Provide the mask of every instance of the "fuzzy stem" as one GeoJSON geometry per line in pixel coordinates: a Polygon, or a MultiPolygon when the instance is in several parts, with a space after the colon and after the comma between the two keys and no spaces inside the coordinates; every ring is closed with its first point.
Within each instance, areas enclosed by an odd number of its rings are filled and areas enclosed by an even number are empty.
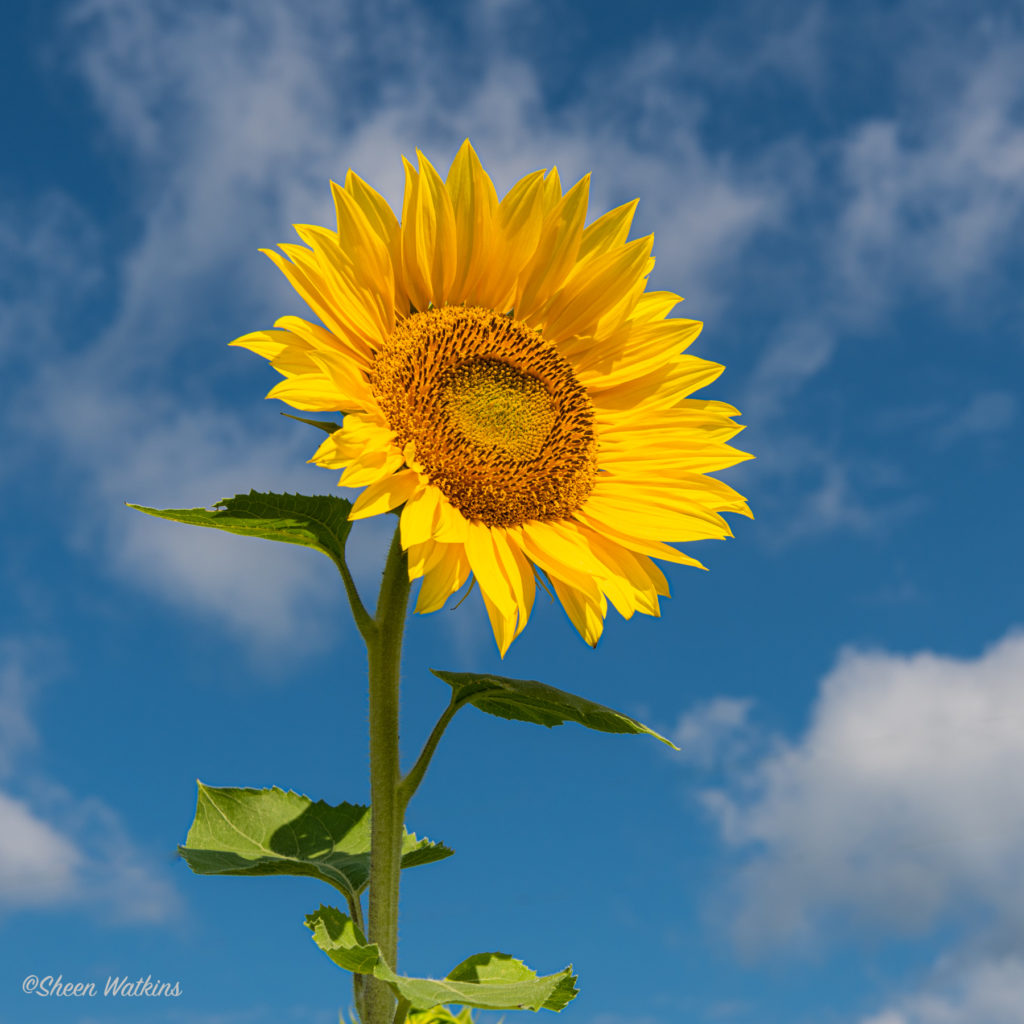
{"type": "MultiPolygon", "coordinates": [[[[396,528],[382,579],[374,622],[375,628],[367,638],[369,679],[370,773],[372,811],[368,916],[368,941],[378,944],[384,958],[393,970],[397,970],[397,925],[403,815],[398,789],[400,778],[399,743],[399,679],[402,639],[410,587],[407,559],[396,528]]],[[[385,983],[367,977],[364,1024],[391,1024],[395,1010],[395,997],[385,983]]]]}

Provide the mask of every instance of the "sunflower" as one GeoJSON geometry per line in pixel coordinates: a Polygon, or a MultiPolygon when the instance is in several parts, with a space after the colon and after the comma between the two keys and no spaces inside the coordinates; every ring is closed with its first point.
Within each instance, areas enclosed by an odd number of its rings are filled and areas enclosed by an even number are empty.
{"type": "Polygon", "coordinates": [[[310,462],[343,471],[339,486],[364,489],[350,512],[355,520],[400,509],[400,535],[412,580],[422,579],[415,611],[435,612],[473,576],[479,588],[502,656],[527,623],[538,583],[549,584],[586,642],[597,645],[609,602],[627,619],[635,612],[659,615],[658,599],[670,590],[654,559],[703,567],[671,544],[732,535],[721,512],[750,514],[742,495],[708,474],[750,457],[726,443],[740,431],[732,405],[688,397],[717,378],[724,367],[683,352],[699,334],[701,323],[667,316],[682,298],[670,292],[646,291],[653,237],[627,241],[636,201],[611,210],[585,228],[589,175],[563,193],[557,169],[527,174],[501,199],[467,139],[444,180],[421,153],[417,170],[406,160],[401,224],[379,193],[349,170],[343,187],[332,183],[338,230],[297,224],[298,243],[266,251],[322,323],[289,316],[232,342],[267,358],[284,379],[267,394],[297,409],[344,412],[343,425],[324,440],[310,462]]]}

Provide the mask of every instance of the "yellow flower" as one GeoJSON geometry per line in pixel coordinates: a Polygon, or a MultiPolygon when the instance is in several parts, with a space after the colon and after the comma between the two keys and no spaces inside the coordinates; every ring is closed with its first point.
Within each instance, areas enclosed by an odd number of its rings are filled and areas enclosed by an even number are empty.
{"type": "Polygon", "coordinates": [[[669,543],[732,535],[720,512],[750,513],[742,496],[708,474],[750,457],[726,444],[740,430],[731,405],[687,397],[717,378],[723,366],[683,353],[703,325],[667,316],[682,299],[671,292],[647,292],[653,237],[626,241],[636,202],[616,208],[585,227],[589,176],[563,194],[556,168],[526,175],[500,200],[467,139],[444,181],[421,153],[418,172],[407,160],[401,224],[381,195],[349,170],[344,187],[332,183],[338,230],[298,224],[299,244],[267,252],[324,325],[289,316],[233,342],[266,357],[285,379],[267,394],[300,409],[344,412],[343,426],[324,441],[310,462],[344,470],[339,485],[363,489],[350,514],[355,520],[400,508],[401,543],[408,553],[410,579],[422,578],[416,611],[436,611],[473,576],[481,592],[501,655],[528,623],[538,579],[547,579],[585,641],[597,644],[609,601],[627,619],[636,611],[656,615],[669,586],[651,557],[701,567],[669,543]]]}

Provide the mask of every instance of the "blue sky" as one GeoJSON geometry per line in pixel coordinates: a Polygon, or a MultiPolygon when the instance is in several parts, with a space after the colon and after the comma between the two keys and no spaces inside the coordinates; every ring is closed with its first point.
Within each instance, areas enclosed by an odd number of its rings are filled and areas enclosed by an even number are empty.
{"type": "MultiPolygon", "coordinates": [[[[557,164],[565,182],[592,171],[592,214],[639,196],[636,235],[655,232],[655,285],[688,296],[682,312],[707,324],[695,351],[728,367],[708,393],[744,410],[742,445],[759,457],[723,475],[749,498],[757,519],[737,522],[735,540],[692,549],[712,571],[667,569],[674,593],[660,620],[611,620],[596,653],[581,642],[557,605],[543,606],[500,664],[478,599],[409,625],[402,734],[411,753],[447,699],[428,666],[541,679],[637,715],[680,742],[679,755],[645,739],[515,725],[465,710],[454,722],[409,813],[408,827],[455,847],[456,857],[405,875],[400,955],[408,973],[440,974],[476,950],[503,948],[545,973],[575,963],[582,993],[562,1016],[579,1024],[1014,1024],[1024,1022],[1024,809],[1024,613],[1020,521],[1024,183],[1024,15],[1015,3],[582,3],[497,0],[468,4],[83,1],[18,5],[4,20],[5,158],[0,166],[0,370],[4,378],[0,670],[0,1020],[18,1024],[329,1024],[349,1001],[348,979],[314,948],[301,919],[325,897],[313,880],[195,878],[173,854],[193,815],[196,776],[213,785],[279,785],[333,801],[366,799],[364,658],[330,563],[311,553],[148,521],[122,505],[195,506],[250,488],[330,493],[335,476],[304,464],[316,440],[261,399],[276,375],[225,342],[303,308],[258,248],[291,239],[290,223],[331,221],[329,182],[351,167],[398,202],[402,155],[421,149],[442,168],[469,135],[502,193],[523,173],[557,164]],[[87,981],[128,974],[179,981],[183,994],[173,1001],[51,1000],[22,994],[26,974],[87,981]]],[[[387,538],[374,522],[357,527],[359,579],[371,585],[387,538]]]]}

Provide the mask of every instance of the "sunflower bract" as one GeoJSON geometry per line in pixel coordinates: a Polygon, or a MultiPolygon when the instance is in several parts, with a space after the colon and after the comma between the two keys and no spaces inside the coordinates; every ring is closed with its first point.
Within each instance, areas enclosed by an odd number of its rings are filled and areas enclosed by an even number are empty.
{"type": "Polygon", "coordinates": [[[598,643],[609,602],[627,619],[636,611],[656,616],[668,584],[652,558],[701,566],[671,544],[732,535],[722,512],[749,513],[744,497],[709,474],[750,457],[727,444],[741,428],[731,405],[689,397],[718,377],[724,367],[686,353],[702,324],[668,316],[682,298],[670,292],[646,292],[653,238],[626,241],[636,202],[616,208],[585,227],[589,178],[563,193],[557,170],[533,172],[500,199],[467,139],[444,181],[421,153],[418,170],[407,162],[401,224],[381,195],[350,171],[343,187],[332,183],[338,229],[297,225],[302,243],[267,252],[322,323],[290,316],[233,342],[267,358],[284,379],[268,393],[297,409],[344,412],[343,426],[322,443],[310,462],[342,471],[340,486],[363,489],[350,514],[356,520],[400,508],[401,543],[408,553],[410,579],[422,579],[416,611],[437,611],[473,575],[480,590],[502,656],[526,625],[534,602],[536,574],[543,574],[586,642],[598,643]]]}

